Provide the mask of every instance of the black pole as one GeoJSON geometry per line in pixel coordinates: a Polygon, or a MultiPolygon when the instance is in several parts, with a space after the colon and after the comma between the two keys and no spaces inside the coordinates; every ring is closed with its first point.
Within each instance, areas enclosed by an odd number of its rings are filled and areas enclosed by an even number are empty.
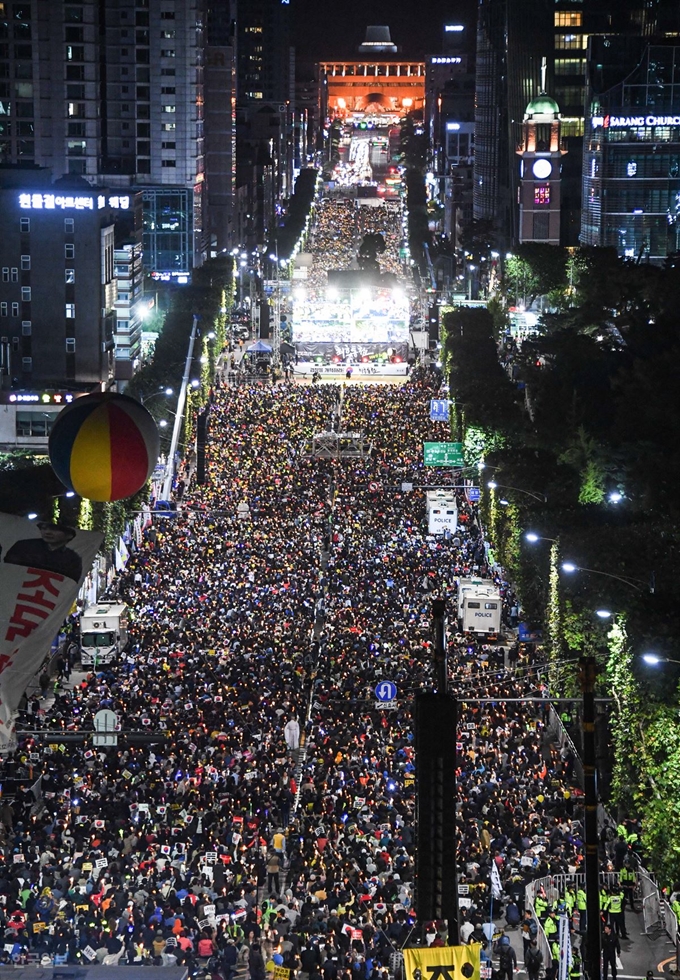
{"type": "Polygon", "coordinates": [[[416,698],[415,722],[417,831],[415,907],[419,924],[423,929],[428,921],[444,920],[448,923],[448,944],[457,945],[459,941],[456,809],[456,757],[457,701],[447,695],[446,624],[446,605],[444,599],[433,600],[434,655],[437,691],[419,694],[416,698]]]}
{"type": "Polygon", "coordinates": [[[583,752],[585,829],[585,864],[587,923],[584,965],[586,977],[590,980],[600,980],[601,930],[600,923],[599,886],[598,835],[597,816],[598,806],[595,740],[595,706],[594,689],[596,674],[596,666],[594,657],[582,657],[579,662],[579,677],[583,698],[583,752]]]}
{"type": "Polygon", "coordinates": [[[434,653],[437,690],[440,695],[446,695],[448,691],[448,676],[446,630],[446,602],[442,599],[434,599],[432,605],[434,640],[434,653]]]}

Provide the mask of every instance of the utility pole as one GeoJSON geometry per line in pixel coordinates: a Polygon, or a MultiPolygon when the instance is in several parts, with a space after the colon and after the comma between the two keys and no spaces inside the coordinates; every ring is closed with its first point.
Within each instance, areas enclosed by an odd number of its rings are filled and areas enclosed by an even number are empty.
{"type": "Polygon", "coordinates": [[[584,964],[587,980],[600,980],[601,937],[599,895],[598,833],[597,818],[598,804],[595,741],[595,705],[594,690],[596,675],[596,663],[594,657],[581,657],[579,661],[579,679],[583,700],[583,755],[585,826],[585,866],[587,923],[584,964]]]}
{"type": "Polygon", "coordinates": [[[448,675],[446,629],[446,602],[442,599],[434,599],[432,605],[434,640],[434,651],[437,689],[438,693],[445,696],[448,692],[448,675]]]}
{"type": "Polygon", "coordinates": [[[457,702],[447,694],[447,677],[445,600],[438,599],[433,601],[434,654],[437,691],[417,695],[415,718],[415,745],[417,757],[416,800],[417,805],[416,914],[421,927],[429,921],[446,920],[448,927],[449,944],[458,945],[458,878],[456,860],[456,739],[452,735],[457,726],[457,702]]]}

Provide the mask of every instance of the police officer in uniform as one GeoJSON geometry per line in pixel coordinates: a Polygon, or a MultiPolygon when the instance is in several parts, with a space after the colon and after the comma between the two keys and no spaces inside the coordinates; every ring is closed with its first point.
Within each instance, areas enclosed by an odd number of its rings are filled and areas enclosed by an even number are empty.
{"type": "Polygon", "coordinates": [[[624,939],[628,938],[625,922],[624,901],[625,901],[623,892],[620,887],[614,887],[611,891],[608,904],[609,918],[614,928],[616,936],[624,939]]]}
{"type": "Polygon", "coordinates": [[[636,912],[635,905],[634,895],[636,884],[636,874],[634,870],[627,865],[624,865],[619,874],[619,881],[623,891],[624,897],[624,911],[627,899],[631,911],[636,912]]]}

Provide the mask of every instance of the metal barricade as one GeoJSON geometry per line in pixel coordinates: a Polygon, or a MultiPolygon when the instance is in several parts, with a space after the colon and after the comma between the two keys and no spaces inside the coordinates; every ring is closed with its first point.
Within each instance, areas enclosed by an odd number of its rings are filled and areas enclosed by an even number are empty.
{"type": "Polygon", "coordinates": [[[677,917],[672,907],[667,901],[663,901],[661,907],[665,930],[674,945],[676,953],[676,973],[680,962],[679,928],[677,917]]]}
{"type": "Polygon", "coordinates": [[[578,751],[571,737],[567,731],[553,704],[550,707],[548,721],[548,727],[560,748],[567,746],[571,753],[574,759],[574,769],[579,785],[583,788],[583,768],[581,759],[578,751]]]}
{"type": "Polygon", "coordinates": [[[662,926],[661,907],[660,893],[657,884],[648,873],[638,872],[638,882],[640,889],[645,934],[662,926]]]}

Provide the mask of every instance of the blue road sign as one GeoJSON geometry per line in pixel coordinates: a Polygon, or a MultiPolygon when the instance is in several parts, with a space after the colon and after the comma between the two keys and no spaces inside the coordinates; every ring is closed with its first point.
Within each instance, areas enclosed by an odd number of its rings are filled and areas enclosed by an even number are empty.
{"type": "Polygon", "coordinates": [[[432,421],[449,422],[449,399],[432,399],[430,406],[430,417],[432,421]]]}
{"type": "Polygon", "coordinates": [[[470,502],[477,502],[480,500],[481,492],[479,487],[469,487],[466,491],[467,497],[470,502]]]}
{"type": "Polygon", "coordinates": [[[395,683],[391,681],[380,681],[375,688],[376,699],[381,702],[389,702],[395,700],[397,693],[397,688],[395,683]]]}

